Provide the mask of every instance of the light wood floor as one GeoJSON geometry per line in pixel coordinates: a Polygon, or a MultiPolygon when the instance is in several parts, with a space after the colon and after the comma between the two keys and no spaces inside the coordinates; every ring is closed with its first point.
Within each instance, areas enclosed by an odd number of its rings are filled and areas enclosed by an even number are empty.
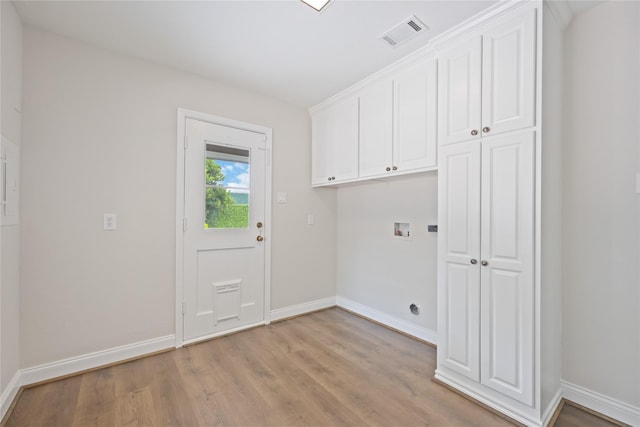
{"type": "MultiPolygon", "coordinates": [[[[6,424],[7,427],[28,426],[343,426],[511,426],[514,425],[431,380],[435,367],[436,352],[433,348],[338,309],[331,309],[150,357],[27,389],[23,392],[6,424]]],[[[575,409],[566,406],[556,426],[610,426],[579,410],[578,425],[573,420],[575,409]]]]}

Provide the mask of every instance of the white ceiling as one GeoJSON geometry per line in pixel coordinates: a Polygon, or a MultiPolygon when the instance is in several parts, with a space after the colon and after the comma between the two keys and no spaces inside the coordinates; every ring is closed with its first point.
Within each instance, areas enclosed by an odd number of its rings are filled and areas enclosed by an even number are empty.
{"type": "Polygon", "coordinates": [[[24,23],[120,52],[188,71],[222,82],[264,94],[301,107],[312,106],[426,44],[430,39],[496,3],[492,1],[470,0],[388,1],[334,0],[321,14],[297,0],[261,1],[18,1],[14,3],[24,23]],[[401,46],[391,48],[378,39],[379,35],[413,14],[424,22],[430,29],[401,46]]]}

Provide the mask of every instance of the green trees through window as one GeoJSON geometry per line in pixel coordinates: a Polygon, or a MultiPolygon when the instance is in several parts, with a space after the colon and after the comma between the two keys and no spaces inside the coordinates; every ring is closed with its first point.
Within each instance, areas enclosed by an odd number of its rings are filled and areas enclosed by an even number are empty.
{"type": "MultiPolygon", "coordinates": [[[[248,228],[249,218],[248,191],[236,191],[232,188],[227,188],[223,186],[226,178],[223,169],[224,163],[231,163],[223,161],[207,158],[205,166],[206,191],[205,206],[205,228],[248,228]]],[[[240,165],[248,169],[248,163],[244,163],[240,165]]]]}

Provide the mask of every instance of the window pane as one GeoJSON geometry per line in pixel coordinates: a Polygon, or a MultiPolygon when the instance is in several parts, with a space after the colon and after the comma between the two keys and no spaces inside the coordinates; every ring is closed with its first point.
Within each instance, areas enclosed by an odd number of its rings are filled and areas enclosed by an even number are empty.
{"type": "Polygon", "coordinates": [[[249,223],[250,167],[249,150],[211,144],[206,144],[205,163],[205,228],[248,228],[249,223]]]}

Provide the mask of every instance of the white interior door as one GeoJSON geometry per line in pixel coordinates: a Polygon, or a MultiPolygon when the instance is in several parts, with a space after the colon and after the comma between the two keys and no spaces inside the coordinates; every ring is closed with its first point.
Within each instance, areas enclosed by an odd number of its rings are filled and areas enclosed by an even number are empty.
{"type": "Polygon", "coordinates": [[[184,216],[185,220],[183,240],[184,290],[183,300],[184,342],[210,337],[219,333],[250,326],[264,322],[265,274],[265,228],[266,136],[262,134],[187,118],[185,124],[184,183],[184,216]]]}

